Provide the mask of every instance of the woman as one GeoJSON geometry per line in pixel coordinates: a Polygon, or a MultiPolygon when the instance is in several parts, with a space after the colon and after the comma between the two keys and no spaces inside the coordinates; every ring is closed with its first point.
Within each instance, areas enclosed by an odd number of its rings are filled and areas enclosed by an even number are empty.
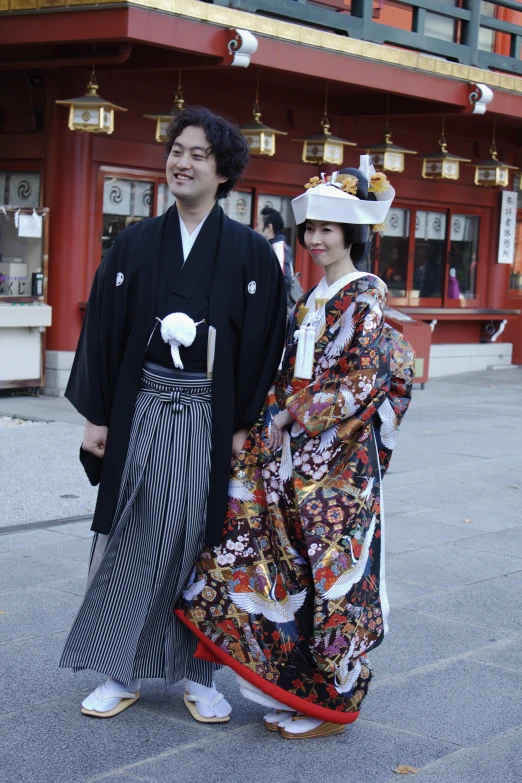
{"type": "Polygon", "coordinates": [[[385,284],[374,276],[358,272],[354,264],[363,260],[369,249],[369,225],[383,222],[394,193],[383,175],[372,175],[370,188],[379,200],[369,201],[368,180],[361,171],[350,169],[332,177],[333,183],[311,180],[306,193],[292,202],[300,240],[326,274],[317,287],[299,300],[290,321],[282,370],[257,426],[252,429],[231,477],[229,505],[221,547],[204,552],[184,593],[184,601],[177,613],[201,639],[200,652],[232,667],[240,677],[244,696],[274,709],[265,718],[266,727],[292,739],[337,733],[357,718],[371,678],[371,668],[364,654],[382,641],[388,609],[384,578],[380,455],[386,465],[400,419],[407,406],[411,384],[412,353],[384,326],[385,284]],[[402,364],[392,384],[390,361],[402,364]],[[378,441],[373,422],[381,410],[378,441]]]}

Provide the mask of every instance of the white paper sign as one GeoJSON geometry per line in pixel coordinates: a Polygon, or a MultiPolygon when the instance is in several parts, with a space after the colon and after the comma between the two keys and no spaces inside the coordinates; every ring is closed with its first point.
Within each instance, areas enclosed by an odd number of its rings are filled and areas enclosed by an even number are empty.
{"type": "Polygon", "coordinates": [[[513,265],[514,260],[515,239],[516,229],[517,205],[517,193],[509,191],[502,191],[501,213],[498,252],[498,263],[513,265]]]}
{"type": "Polygon", "coordinates": [[[18,235],[19,237],[40,238],[42,237],[42,216],[37,214],[35,211],[31,214],[19,214],[18,235]]]}

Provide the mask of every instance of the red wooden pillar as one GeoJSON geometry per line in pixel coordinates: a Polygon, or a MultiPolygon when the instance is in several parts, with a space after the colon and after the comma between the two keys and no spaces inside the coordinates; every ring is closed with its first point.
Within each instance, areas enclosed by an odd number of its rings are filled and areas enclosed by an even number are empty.
{"type": "Polygon", "coordinates": [[[88,261],[89,235],[89,206],[91,191],[92,134],[68,130],[68,107],[57,106],[54,100],[83,94],[85,84],[54,74],[49,77],[48,101],[46,123],[45,164],[44,177],[45,203],[50,209],[50,227],[48,293],[48,300],[53,309],[53,324],[47,335],[47,349],[58,351],[75,351],[81,326],[79,302],[85,300],[85,277],[88,261]]]}

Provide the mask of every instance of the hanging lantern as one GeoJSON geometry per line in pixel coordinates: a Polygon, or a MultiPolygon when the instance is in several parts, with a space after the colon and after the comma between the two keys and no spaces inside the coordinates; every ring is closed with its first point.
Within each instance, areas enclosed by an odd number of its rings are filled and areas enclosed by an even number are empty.
{"type": "Polygon", "coordinates": [[[518,169],[516,167],[499,161],[495,139],[495,126],[494,124],[492,141],[490,149],[491,159],[482,161],[472,164],[475,168],[475,174],[474,181],[476,185],[491,187],[507,187],[509,184],[509,171],[518,169]]]}
{"type": "Polygon", "coordinates": [[[252,121],[240,126],[240,130],[247,140],[251,154],[256,155],[274,156],[276,149],[276,135],[287,135],[287,133],[272,128],[266,125],[261,122],[261,113],[259,103],[259,68],[257,75],[256,98],[253,110],[252,121]]]}
{"type": "Polygon", "coordinates": [[[169,111],[160,112],[150,115],[142,115],[145,117],[156,121],[156,127],[155,140],[160,143],[165,143],[168,141],[167,128],[174,118],[178,116],[185,109],[185,103],[181,87],[181,71],[179,77],[179,83],[176,92],[175,90],[173,108],[169,111]]]}
{"type": "Polygon", "coordinates": [[[93,66],[91,77],[85,95],[75,99],[61,100],[56,101],[57,104],[70,106],[69,119],[68,125],[70,130],[77,130],[96,133],[103,133],[112,134],[114,129],[114,111],[128,111],[99,97],[98,92],[99,86],[96,81],[95,70],[93,66]]]}
{"type": "Polygon", "coordinates": [[[328,84],[326,88],[324,113],[321,125],[323,132],[311,136],[294,139],[292,141],[300,142],[304,142],[302,157],[303,162],[317,165],[326,164],[332,164],[338,166],[342,165],[344,153],[344,146],[356,146],[355,142],[351,142],[335,136],[331,134],[329,120],[327,114],[328,84]]]}
{"type": "Polygon", "coordinates": [[[405,155],[410,154],[417,154],[417,152],[404,148],[398,146],[393,143],[391,137],[391,131],[389,125],[390,97],[388,93],[387,99],[386,124],[382,143],[375,145],[366,147],[366,154],[371,155],[373,165],[376,171],[382,171],[403,172],[405,164],[405,155]]]}
{"type": "Polygon", "coordinates": [[[445,180],[458,180],[460,171],[460,162],[470,163],[470,159],[461,157],[448,152],[447,147],[447,142],[444,133],[444,121],[443,119],[442,132],[439,141],[440,151],[424,157],[423,162],[422,176],[424,179],[445,180]]]}
{"type": "Polygon", "coordinates": [[[396,145],[392,142],[389,127],[384,132],[383,143],[366,147],[366,154],[371,155],[373,164],[376,171],[385,171],[400,172],[404,171],[405,163],[405,155],[411,154],[415,155],[417,152],[396,145]]]}

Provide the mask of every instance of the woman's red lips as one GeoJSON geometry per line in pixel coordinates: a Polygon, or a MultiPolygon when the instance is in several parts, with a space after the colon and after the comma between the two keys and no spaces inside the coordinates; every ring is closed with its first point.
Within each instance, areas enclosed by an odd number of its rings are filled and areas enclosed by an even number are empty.
{"type": "Polygon", "coordinates": [[[313,254],[319,254],[325,252],[323,249],[312,249],[309,251],[313,254]]]}

